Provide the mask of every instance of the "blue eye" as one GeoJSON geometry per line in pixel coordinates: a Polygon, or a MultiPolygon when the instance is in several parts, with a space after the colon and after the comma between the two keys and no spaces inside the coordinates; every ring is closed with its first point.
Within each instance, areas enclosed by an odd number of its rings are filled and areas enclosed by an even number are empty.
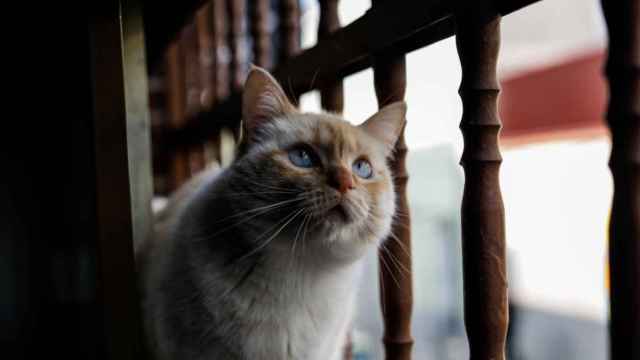
{"type": "Polygon", "coordinates": [[[308,148],[299,146],[300,147],[295,147],[288,151],[288,156],[290,161],[295,165],[302,168],[311,168],[317,164],[316,158],[312,151],[308,148]]]}
{"type": "Polygon", "coordinates": [[[362,159],[356,160],[353,164],[352,168],[354,173],[360,177],[366,179],[368,179],[372,177],[373,173],[372,167],[369,161],[362,159]]]}

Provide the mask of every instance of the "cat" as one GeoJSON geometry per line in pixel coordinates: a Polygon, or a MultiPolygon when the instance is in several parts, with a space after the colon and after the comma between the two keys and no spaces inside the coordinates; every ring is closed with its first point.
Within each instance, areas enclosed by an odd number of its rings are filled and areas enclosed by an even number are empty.
{"type": "Polygon", "coordinates": [[[245,83],[242,100],[242,138],[237,158],[226,169],[211,169],[204,171],[176,192],[166,209],[157,216],[154,241],[138,256],[144,267],[142,273],[146,329],[155,358],[161,360],[239,359],[260,360],[300,359],[309,360],[340,360],[352,312],[358,269],[367,250],[376,247],[389,235],[395,208],[395,193],[387,161],[404,126],[406,107],[405,102],[396,102],[385,107],[357,127],[334,113],[301,113],[288,99],[280,85],[266,70],[252,66],[245,83]]]}

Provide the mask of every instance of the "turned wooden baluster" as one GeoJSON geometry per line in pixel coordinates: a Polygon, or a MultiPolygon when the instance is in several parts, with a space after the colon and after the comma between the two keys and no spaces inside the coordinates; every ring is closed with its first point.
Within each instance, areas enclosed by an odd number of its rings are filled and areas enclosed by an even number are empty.
{"type": "Polygon", "coordinates": [[[185,86],[186,95],[185,100],[185,111],[187,115],[196,113],[201,110],[200,95],[201,82],[200,61],[200,51],[197,31],[195,23],[191,23],[184,28],[180,39],[184,55],[184,64],[185,86]]]}
{"type": "MultiPolygon", "coordinates": [[[[213,2],[209,1],[200,8],[196,14],[196,25],[198,36],[198,44],[200,51],[201,96],[201,104],[203,108],[208,109],[212,108],[216,100],[216,47],[214,46],[213,9],[213,2]]],[[[216,136],[211,136],[214,139],[206,141],[203,147],[203,154],[205,165],[213,161],[219,161],[219,147],[215,140],[216,136]]]]}
{"type": "Polygon", "coordinates": [[[280,41],[279,62],[281,63],[285,61],[289,58],[297,54],[300,50],[300,10],[297,0],[280,0],[280,24],[279,29],[280,41]]]}
{"type": "MultiPolygon", "coordinates": [[[[170,128],[179,128],[184,125],[186,110],[186,95],[185,84],[184,59],[180,41],[174,41],[168,48],[166,56],[166,87],[168,122],[170,128]]],[[[188,152],[182,149],[176,149],[170,154],[169,167],[168,190],[171,191],[175,190],[187,180],[189,176],[189,161],[188,152]]]]}
{"type": "Polygon", "coordinates": [[[212,2],[208,2],[200,8],[196,14],[195,23],[196,25],[199,51],[199,67],[201,83],[201,88],[200,99],[202,107],[209,109],[214,105],[215,95],[214,85],[215,83],[215,61],[216,51],[213,38],[213,6],[212,2]]]}
{"type": "Polygon", "coordinates": [[[258,66],[265,68],[271,68],[271,53],[270,24],[269,20],[270,10],[270,0],[255,0],[252,5],[251,10],[251,20],[252,24],[251,29],[253,41],[253,63],[258,66]]]}
{"type": "Polygon", "coordinates": [[[212,0],[213,21],[212,36],[212,45],[215,50],[214,64],[215,72],[214,88],[215,87],[214,103],[219,102],[229,96],[230,92],[229,82],[230,49],[227,43],[227,37],[228,29],[226,0],[212,0]]]}
{"type": "Polygon", "coordinates": [[[609,50],[605,73],[609,81],[610,97],[607,118],[611,134],[612,146],[609,164],[614,184],[614,191],[609,231],[610,293],[610,360],[640,359],[640,0],[622,1],[609,1],[601,1],[609,33],[609,50]]]}
{"type": "MultiPolygon", "coordinates": [[[[411,236],[411,226],[408,202],[406,191],[408,179],[408,175],[405,163],[407,151],[404,130],[395,146],[394,156],[390,164],[394,177],[394,185],[397,198],[397,205],[396,216],[392,225],[392,235],[385,240],[379,253],[380,296],[384,325],[383,341],[387,360],[410,360],[414,340],[411,333],[411,320],[413,301],[412,291],[411,236]]],[[[406,64],[404,55],[396,55],[378,54],[374,57],[373,66],[375,87],[378,104],[380,108],[390,103],[404,99],[406,87],[406,64]]],[[[388,0],[373,0],[372,7],[376,5],[388,0]]]]}
{"type": "MultiPolygon", "coordinates": [[[[394,177],[394,185],[397,197],[397,205],[396,216],[392,225],[392,235],[384,241],[379,256],[381,302],[384,324],[384,334],[383,339],[385,347],[386,359],[395,360],[402,360],[411,359],[413,340],[411,333],[411,320],[413,300],[412,294],[411,251],[411,238],[409,209],[406,188],[408,180],[408,175],[405,163],[407,148],[405,143],[404,130],[395,146],[394,159],[389,163],[394,177]]],[[[406,67],[404,55],[396,56],[383,55],[374,57],[374,82],[379,107],[404,99],[406,84],[406,67]]]]}
{"type": "MultiPolygon", "coordinates": [[[[202,96],[202,107],[211,108],[228,96],[230,90],[228,78],[229,70],[229,51],[227,45],[227,9],[225,0],[210,0],[198,13],[196,19],[198,30],[201,53],[203,87],[202,96]]],[[[220,161],[220,134],[213,134],[204,146],[204,152],[205,162],[220,161]]]]}
{"type": "Polygon", "coordinates": [[[227,8],[229,20],[229,31],[228,35],[229,39],[231,60],[231,85],[232,91],[240,91],[244,83],[246,69],[246,60],[244,44],[246,31],[245,12],[246,7],[245,0],[227,0],[227,8]]]}
{"type": "MultiPolygon", "coordinates": [[[[320,0],[320,15],[318,33],[318,40],[321,40],[334,31],[340,28],[340,22],[338,14],[338,4],[339,0],[320,0]]],[[[321,105],[323,109],[338,113],[342,113],[344,107],[343,92],[344,94],[342,80],[337,79],[322,86],[320,90],[321,98],[321,105]]],[[[315,79],[309,80],[314,81],[315,79]]]]}
{"type": "Polygon", "coordinates": [[[497,112],[498,83],[496,77],[496,65],[500,41],[500,17],[492,1],[459,2],[456,11],[456,42],[462,69],[462,79],[459,92],[463,105],[463,114],[460,126],[464,137],[464,150],[461,161],[465,174],[465,184],[461,208],[465,323],[470,349],[470,358],[474,360],[504,360],[505,341],[508,322],[508,310],[504,218],[504,208],[499,183],[499,169],[502,160],[498,143],[498,136],[501,125],[497,112]]]}
{"type": "MultiPolygon", "coordinates": [[[[184,52],[184,64],[185,86],[186,95],[185,96],[185,112],[184,116],[188,119],[202,109],[201,96],[201,75],[200,54],[199,39],[196,24],[191,23],[185,27],[181,37],[181,41],[184,52]]],[[[192,146],[187,150],[188,154],[189,170],[192,175],[196,173],[204,168],[204,148],[201,146],[192,146]]]]}
{"type": "MultiPolygon", "coordinates": [[[[278,55],[278,60],[279,64],[283,64],[288,59],[296,55],[300,50],[300,11],[298,3],[298,0],[280,0],[279,25],[280,47],[278,55]]],[[[293,89],[289,86],[288,79],[280,79],[283,83],[283,88],[291,100],[294,104],[298,104],[298,96],[292,93],[293,89]]]]}

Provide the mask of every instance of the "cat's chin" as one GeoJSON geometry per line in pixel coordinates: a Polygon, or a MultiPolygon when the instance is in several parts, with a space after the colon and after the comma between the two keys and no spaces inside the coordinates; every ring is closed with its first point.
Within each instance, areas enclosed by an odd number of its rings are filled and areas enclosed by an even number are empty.
{"type": "Polygon", "coordinates": [[[338,200],[334,205],[330,206],[323,216],[325,220],[332,222],[336,225],[344,226],[361,224],[365,219],[367,205],[357,205],[355,201],[344,197],[342,200],[338,200]]]}
{"type": "Polygon", "coordinates": [[[346,205],[342,203],[338,203],[338,204],[331,208],[327,213],[327,217],[333,220],[334,219],[338,222],[343,224],[347,224],[351,223],[355,221],[355,215],[346,205]]]}

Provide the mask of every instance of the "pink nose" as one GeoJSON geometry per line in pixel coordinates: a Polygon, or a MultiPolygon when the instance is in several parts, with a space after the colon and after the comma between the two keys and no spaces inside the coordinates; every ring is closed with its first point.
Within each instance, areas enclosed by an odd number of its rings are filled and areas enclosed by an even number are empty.
{"type": "Polygon", "coordinates": [[[346,168],[342,167],[335,167],[331,172],[328,178],[328,182],[330,186],[338,190],[340,193],[345,194],[349,190],[354,188],[351,173],[346,168]]]}

